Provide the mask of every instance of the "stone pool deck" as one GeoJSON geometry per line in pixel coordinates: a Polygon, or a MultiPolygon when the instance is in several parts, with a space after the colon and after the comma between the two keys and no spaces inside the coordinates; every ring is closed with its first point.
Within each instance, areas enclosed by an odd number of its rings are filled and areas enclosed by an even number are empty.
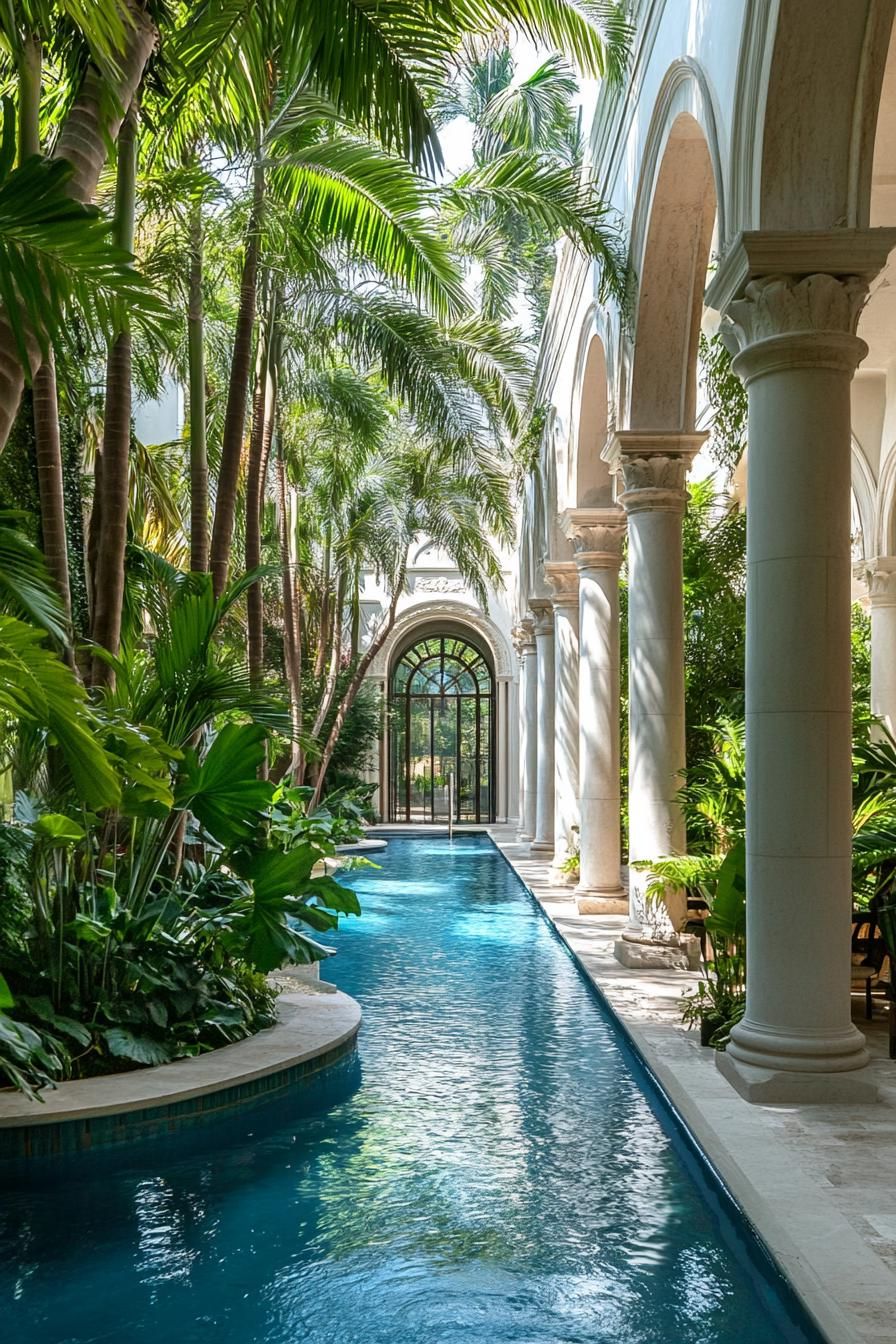
{"type": "Polygon", "coordinates": [[[530,858],[527,846],[518,844],[515,827],[491,826],[491,837],[538,901],[595,986],[612,1007],[676,1109],[797,1290],[831,1344],[881,1344],[896,1341],[896,1062],[888,1060],[886,1020],[865,1023],[861,995],[854,998],[855,1021],[868,1036],[881,1098],[876,1104],[763,1105],[744,1102],[717,1070],[713,1050],[701,1049],[696,1034],[681,1027],[677,998],[698,977],[687,972],[628,971],[613,959],[613,944],[626,917],[578,915],[571,891],[549,885],[547,864],[530,858]]]}

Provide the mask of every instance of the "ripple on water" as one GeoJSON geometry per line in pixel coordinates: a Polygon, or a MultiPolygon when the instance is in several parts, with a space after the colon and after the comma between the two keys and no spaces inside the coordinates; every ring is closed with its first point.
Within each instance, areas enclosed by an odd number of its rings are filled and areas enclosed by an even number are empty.
{"type": "Polygon", "coordinates": [[[361,869],[351,878],[366,913],[338,934],[334,978],[363,1004],[360,1086],[330,1109],[290,1120],[258,1113],[212,1133],[200,1155],[174,1145],[135,1158],[133,1170],[68,1169],[53,1186],[8,1197],[0,1212],[0,1268],[5,1336],[14,1344],[86,1344],[141,1340],[179,1344],[490,1344],[814,1344],[774,1292],[732,1250],[737,1230],[718,1221],[699,1193],[630,1070],[625,1053],[583,981],[511,871],[487,840],[392,840],[378,870],[361,869]]]}

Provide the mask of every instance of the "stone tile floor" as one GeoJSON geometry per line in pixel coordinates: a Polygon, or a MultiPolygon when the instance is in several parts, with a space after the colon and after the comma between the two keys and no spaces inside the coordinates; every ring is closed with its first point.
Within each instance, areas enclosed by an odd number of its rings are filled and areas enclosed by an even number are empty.
{"type": "Polygon", "coordinates": [[[784,1106],[751,1105],[738,1096],[715,1068],[715,1051],[701,1048],[695,1034],[682,1028],[677,1009],[678,996],[698,977],[692,973],[629,971],[613,960],[612,948],[625,916],[580,916],[569,891],[549,885],[547,865],[532,859],[511,828],[497,826],[490,833],[630,1033],[667,1094],[833,1344],[896,1342],[896,1062],[887,1058],[887,1022],[880,1003],[873,1023],[865,1023],[863,996],[854,996],[855,1021],[869,1038],[880,1095],[879,1103],[784,1106]]]}

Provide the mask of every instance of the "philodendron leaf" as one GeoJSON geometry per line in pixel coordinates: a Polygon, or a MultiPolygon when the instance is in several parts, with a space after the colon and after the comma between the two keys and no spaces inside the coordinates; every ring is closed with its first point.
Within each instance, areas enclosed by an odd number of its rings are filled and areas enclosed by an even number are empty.
{"type": "Polygon", "coordinates": [[[57,1014],[50,999],[45,996],[29,996],[21,998],[21,1003],[33,1016],[38,1018],[54,1031],[58,1031],[72,1039],[78,1044],[85,1047],[90,1045],[92,1038],[91,1032],[84,1024],[66,1016],[57,1014]]]}
{"type": "Polygon", "coordinates": [[[75,844],[84,838],[85,833],[79,824],[66,815],[57,813],[45,813],[34,823],[34,832],[36,836],[47,842],[53,847],[64,847],[71,844],[75,844]]]}
{"type": "Polygon", "coordinates": [[[11,1008],[14,1004],[14,999],[7,982],[4,977],[0,973],[0,1009],[11,1008]]]}
{"type": "Polygon", "coordinates": [[[307,885],[307,894],[316,897],[320,905],[330,910],[343,914],[361,915],[361,907],[356,894],[352,889],[342,885],[332,876],[327,875],[311,879],[307,885]]]}
{"type": "Polygon", "coordinates": [[[192,811],[206,829],[225,846],[249,842],[254,836],[273,795],[273,785],[268,781],[258,779],[257,773],[265,758],[266,731],[260,724],[228,724],[220,730],[201,763],[193,750],[186,752],[175,790],[175,808],[192,811]]]}
{"type": "Polygon", "coordinates": [[[256,898],[263,901],[302,896],[307,890],[313,868],[320,856],[315,847],[301,842],[287,852],[270,849],[259,849],[245,855],[234,861],[234,865],[240,876],[252,881],[256,898]]]}
{"type": "Polygon", "coordinates": [[[169,1062],[172,1057],[170,1049],[162,1043],[147,1037],[136,1035],[121,1027],[113,1027],[103,1031],[102,1035],[111,1054],[117,1057],[148,1066],[169,1062]]]}
{"type": "Polygon", "coordinates": [[[338,925],[338,916],[333,912],[314,905],[303,902],[290,904],[290,916],[306,924],[318,932],[328,932],[336,929],[338,925]]]}

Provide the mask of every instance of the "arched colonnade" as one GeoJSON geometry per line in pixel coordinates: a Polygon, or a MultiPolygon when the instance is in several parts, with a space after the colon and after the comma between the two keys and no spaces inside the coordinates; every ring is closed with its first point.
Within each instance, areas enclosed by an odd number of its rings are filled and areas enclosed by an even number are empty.
{"type": "Polygon", "coordinates": [[[619,569],[628,535],[629,849],[633,860],[682,851],[686,836],[676,796],[685,762],[682,530],[688,472],[707,435],[698,382],[698,343],[702,324],[720,324],[748,398],[747,788],[748,980],[746,1013],[719,1065],[750,1099],[786,1100],[870,1095],[865,1042],[850,1018],[851,805],[850,611],[857,578],[872,609],[874,711],[896,723],[896,300],[889,295],[896,266],[896,64],[892,0],[657,0],[639,5],[630,88],[599,97],[591,143],[594,176],[625,222],[635,285],[629,312],[597,302],[594,271],[568,248],[561,257],[540,360],[541,398],[550,408],[538,472],[528,486],[519,572],[517,645],[521,666],[521,834],[559,870],[578,827],[581,848],[580,911],[628,911],[616,956],[631,967],[681,964],[675,907],[656,915],[635,869],[626,893],[619,869],[619,569]],[[861,519],[858,557],[853,513],[861,519]]]}

